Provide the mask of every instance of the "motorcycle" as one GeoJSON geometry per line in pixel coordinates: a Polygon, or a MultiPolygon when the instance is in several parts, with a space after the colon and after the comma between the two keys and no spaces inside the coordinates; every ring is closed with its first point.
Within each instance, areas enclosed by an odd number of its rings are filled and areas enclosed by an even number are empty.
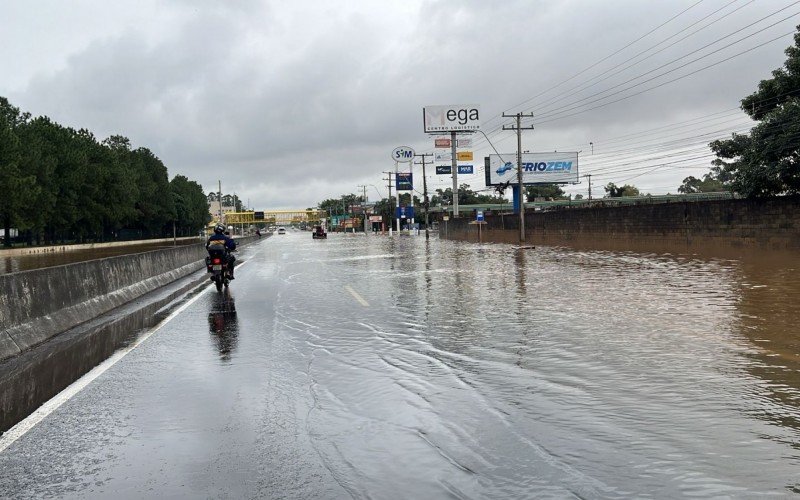
{"type": "Polygon", "coordinates": [[[228,263],[225,255],[216,252],[206,257],[207,272],[211,274],[210,278],[215,284],[217,291],[222,291],[223,286],[227,288],[230,282],[230,277],[228,263]]]}

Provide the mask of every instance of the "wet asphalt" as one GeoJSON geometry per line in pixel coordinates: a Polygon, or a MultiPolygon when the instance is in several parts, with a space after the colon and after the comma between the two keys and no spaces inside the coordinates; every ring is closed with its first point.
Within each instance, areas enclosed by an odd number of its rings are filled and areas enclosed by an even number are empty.
{"type": "MultiPolygon", "coordinates": [[[[236,279],[222,294],[208,286],[138,345],[0,453],[0,498],[588,498],[757,496],[790,494],[796,486],[798,428],[796,399],[777,396],[773,388],[779,383],[793,395],[799,388],[781,377],[787,360],[759,354],[760,346],[742,320],[753,280],[734,264],[658,256],[540,249],[522,251],[506,245],[459,244],[421,237],[331,234],[327,240],[313,240],[308,232],[292,232],[249,244],[240,251],[236,279]]],[[[756,336],[779,345],[784,323],[774,323],[781,331],[764,329],[756,336]]]]}

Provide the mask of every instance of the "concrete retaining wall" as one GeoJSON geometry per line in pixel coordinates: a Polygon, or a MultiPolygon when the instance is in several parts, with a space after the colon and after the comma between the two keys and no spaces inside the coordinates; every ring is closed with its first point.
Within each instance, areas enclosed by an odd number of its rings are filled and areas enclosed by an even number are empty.
{"type": "Polygon", "coordinates": [[[198,244],[29,271],[0,275],[0,322],[3,326],[0,335],[0,360],[16,355],[62,332],[109,311],[201,268],[205,254],[204,245],[198,244]]]}
{"type": "MultiPolygon", "coordinates": [[[[759,250],[800,251],[800,197],[781,197],[761,200],[740,199],[652,204],[646,205],[583,208],[530,213],[526,214],[526,243],[539,244],[590,246],[598,248],[643,250],[689,249],[714,247],[720,250],[759,250]]],[[[519,220],[517,215],[488,216],[482,230],[483,241],[518,243],[519,220]]],[[[440,235],[449,239],[478,241],[478,225],[469,225],[470,219],[449,220],[446,230],[440,225],[440,235]]]]}
{"type": "MultiPolygon", "coordinates": [[[[41,269],[0,275],[0,361],[17,355],[65,331],[92,319],[202,268],[206,252],[203,243],[158,250],[41,269]]],[[[244,245],[254,238],[237,238],[238,245],[244,245]]]]}
{"type": "Polygon", "coordinates": [[[162,243],[166,245],[171,245],[176,241],[182,245],[194,242],[200,242],[204,239],[197,237],[183,237],[175,239],[168,238],[141,240],[132,240],[111,242],[80,244],[75,244],[55,245],[35,247],[28,247],[5,249],[0,249],[0,256],[10,256],[31,255],[68,252],[81,250],[143,245],[153,245],[162,243]]]}

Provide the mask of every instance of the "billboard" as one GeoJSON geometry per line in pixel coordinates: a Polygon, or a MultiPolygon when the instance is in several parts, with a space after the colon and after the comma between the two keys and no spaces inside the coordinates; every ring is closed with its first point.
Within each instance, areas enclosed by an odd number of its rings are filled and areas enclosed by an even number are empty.
{"type": "Polygon", "coordinates": [[[408,206],[401,206],[395,208],[395,214],[396,218],[406,218],[411,219],[415,217],[415,212],[414,207],[408,206]]]}
{"type": "Polygon", "coordinates": [[[473,165],[458,165],[458,174],[473,174],[474,172],[473,165]]]}
{"type": "Polygon", "coordinates": [[[457,152],[457,160],[460,161],[473,161],[473,152],[471,151],[460,151],[462,152],[457,152]]]}
{"type": "Polygon", "coordinates": [[[452,168],[449,164],[445,166],[436,166],[436,174],[438,175],[451,174],[452,172],[452,168]]]}
{"type": "Polygon", "coordinates": [[[446,153],[435,153],[434,160],[436,162],[447,162],[452,161],[452,155],[451,151],[446,153]]]}
{"type": "MultiPolygon", "coordinates": [[[[450,148],[452,145],[451,138],[437,137],[434,141],[435,148],[450,148]]],[[[458,138],[456,142],[457,147],[472,147],[472,138],[458,138]]]]}
{"type": "Polygon", "coordinates": [[[412,173],[396,173],[396,191],[409,191],[413,190],[412,173]]]}
{"type": "Polygon", "coordinates": [[[394,149],[391,154],[392,159],[397,162],[413,162],[415,154],[415,152],[412,148],[405,146],[401,146],[394,149]]]}
{"type": "Polygon", "coordinates": [[[475,104],[468,105],[447,105],[427,106],[423,108],[423,113],[424,129],[425,133],[458,132],[470,132],[480,130],[480,106],[475,104]]]}
{"type": "MultiPolygon", "coordinates": [[[[560,184],[579,183],[578,162],[578,152],[549,152],[547,153],[522,153],[522,181],[524,185],[530,184],[553,183],[560,184]]],[[[513,185],[517,183],[516,154],[511,153],[504,155],[491,155],[487,158],[486,167],[486,185],[500,185],[509,182],[513,185]]]]}

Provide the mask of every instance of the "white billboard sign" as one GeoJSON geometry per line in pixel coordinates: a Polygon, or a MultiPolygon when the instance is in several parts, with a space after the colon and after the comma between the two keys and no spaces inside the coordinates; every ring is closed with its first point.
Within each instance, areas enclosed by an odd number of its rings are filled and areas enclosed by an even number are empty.
{"type": "Polygon", "coordinates": [[[480,130],[480,105],[440,105],[438,106],[427,106],[423,108],[424,130],[427,133],[456,132],[470,132],[480,130]]]}
{"type": "Polygon", "coordinates": [[[413,162],[415,152],[413,148],[405,146],[401,146],[396,148],[392,151],[391,156],[394,161],[403,163],[408,162],[413,162]]]}
{"type": "Polygon", "coordinates": [[[452,155],[451,151],[446,153],[435,153],[434,161],[437,162],[451,162],[452,160],[452,155]]]}
{"type": "MultiPolygon", "coordinates": [[[[563,184],[579,182],[578,163],[578,152],[550,152],[546,153],[522,153],[522,180],[524,185],[530,184],[551,183],[563,184]]],[[[505,155],[490,155],[486,173],[487,177],[486,185],[499,185],[508,182],[513,185],[517,184],[517,176],[516,153],[510,153],[505,155]]]]}

